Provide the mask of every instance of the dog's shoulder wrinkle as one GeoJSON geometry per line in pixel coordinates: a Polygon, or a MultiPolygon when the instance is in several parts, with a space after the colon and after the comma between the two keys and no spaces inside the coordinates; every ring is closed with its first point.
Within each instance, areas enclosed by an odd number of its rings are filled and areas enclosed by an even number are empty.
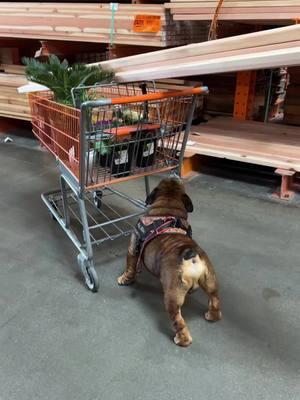
{"type": "Polygon", "coordinates": [[[168,205],[162,205],[164,206],[159,205],[157,205],[152,206],[148,209],[147,214],[149,216],[171,216],[173,217],[187,219],[187,215],[186,211],[180,208],[169,207],[168,205]]]}

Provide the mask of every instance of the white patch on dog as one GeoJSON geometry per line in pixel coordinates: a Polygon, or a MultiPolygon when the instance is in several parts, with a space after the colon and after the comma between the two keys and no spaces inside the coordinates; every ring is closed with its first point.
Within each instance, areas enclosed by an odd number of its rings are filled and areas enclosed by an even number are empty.
{"type": "Polygon", "coordinates": [[[183,260],[182,263],[182,269],[183,273],[182,276],[182,280],[185,284],[187,286],[191,289],[189,290],[194,290],[198,288],[199,286],[199,282],[204,274],[206,273],[207,269],[206,263],[202,260],[200,259],[199,255],[196,256],[188,260],[183,260]]]}
{"type": "Polygon", "coordinates": [[[174,338],[174,342],[176,345],[180,342],[179,337],[178,339],[176,335],[174,338]]]}
{"type": "Polygon", "coordinates": [[[196,256],[188,260],[183,260],[183,269],[186,274],[191,278],[194,280],[199,280],[201,276],[205,273],[206,269],[206,264],[200,259],[199,255],[196,256]]]}

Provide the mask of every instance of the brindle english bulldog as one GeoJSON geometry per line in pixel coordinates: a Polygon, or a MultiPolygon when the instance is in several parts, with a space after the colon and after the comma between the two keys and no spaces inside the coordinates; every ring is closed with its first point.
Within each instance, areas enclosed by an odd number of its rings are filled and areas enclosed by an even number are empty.
{"type": "Polygon", "coordinates": [[[208,310],[205,314],[206,321],[219,321],[222,317],[218,292],[218,284],[213,266],[206,254],[191,237],[191,229],[187,219],[189,213],[193,211],[193,205],[179,179],[169,178],[162,180],[146,199],[146,204],[151,206],[147,209],[145,217],[141,219],[131,237],[127,257],[127,266],[125,271],[118,279],[119,285],[127,285],[134,282],[141,263],[154,275],[160,279],[163,289],[165,306],[173,323],[175,334],[174,341],[177,345],[186,347],[192,343],[192,338],[185,322],[181,314],[181,310],[187,294],[200,287],[208,294],[208,310]]]}

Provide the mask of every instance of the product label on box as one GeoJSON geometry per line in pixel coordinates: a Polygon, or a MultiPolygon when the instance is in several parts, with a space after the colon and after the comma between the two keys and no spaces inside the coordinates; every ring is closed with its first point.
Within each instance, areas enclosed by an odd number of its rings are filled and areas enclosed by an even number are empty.
{"type": "Polygon", "coordinates": [[[143,157],[147,157],[154,153],[154,142],[150,142],[152,143],[148,143],[144,148],[146,149],[143,153],[143,157]]]}
{"type": "Polygon", "coordinates": [[[123,164],[128,162],[128,152],[127,150],[123,150],[118,153],[119,157],[114,159],[114,163],[117,165],[123,164]]]}
{"type": "Polygon", "coordinates": [[[160,16],[150,15],[136,15],[135,18],[133,26],[133,31],[137,33],[156,33],[160,31],[161,27],[161,18],[160,16]]]}

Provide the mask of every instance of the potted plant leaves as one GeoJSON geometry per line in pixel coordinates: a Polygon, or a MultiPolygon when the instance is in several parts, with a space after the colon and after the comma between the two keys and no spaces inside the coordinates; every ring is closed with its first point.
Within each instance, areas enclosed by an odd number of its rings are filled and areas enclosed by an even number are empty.
{"type": "MultiPolygon", "coordinates": [[[[50,55],[47,62],[41,62],[33,58],[23,58],[23,62],[26,66],[26,76],[29,81],[41,84],[49,88],[53,94],[53,100],[57,103],[70,107],[74,107],[72,95],[72,89],[81,86],[91,86],[97,83],[110,83],[115,75],[110,71],[104,71],[98,66],[90,66],[82,64],[78,64],[70,65],[65,58],[62,62],[56,55],[50,55]]],[[[50,145],[58,156],[62,159],[67,159],[68,157],[66,146],[67,137],[75,137],[78,133],[78,127],[75,127],[68,123],[68,119],[64,117],[62,113],[49,109],[44,116],[44,121],[47,128],[50,131],[47,138],[48,145],[50,145]]],[[[87,100],[94,100],[90,95],[89,91],[81,90],[79,96],[79,104],[87,100]]]]}
{"type": "MultiPolygon", "coordinates": [[[[81,86],[91,86],[97,83],[109,83],[113,80],[114,74],[112,71],[105,71],[99,66],[90,66],[83,64],[79,64],[69,65],[68,61],[65,59],[61,62],[56,55],[50,55],[47,62],[41,62],[33,58],[28,58],[24,57],[22,60],[26,67],[26,76],[29,81],[41,84],[49,88],[54,93],[54,101],[72,107],[74,106],[72,96],[72,89],[81,86]]],[[[88,100],[88,92],[85,91],[81,91],[81,102],[88,100]]]]}

